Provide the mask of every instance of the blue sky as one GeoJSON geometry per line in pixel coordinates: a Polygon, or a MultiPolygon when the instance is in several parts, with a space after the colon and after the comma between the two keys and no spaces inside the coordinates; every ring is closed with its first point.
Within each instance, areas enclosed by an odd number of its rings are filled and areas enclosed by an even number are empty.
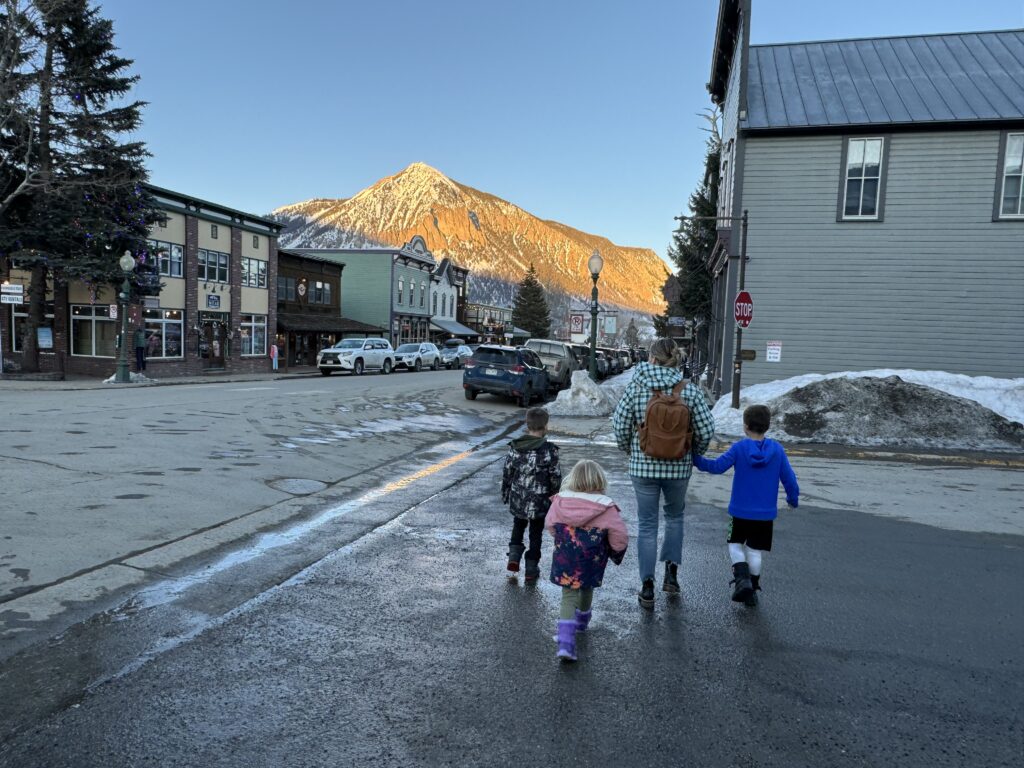
{"type": "MultiPolygon", "coordinates": [[[[457,181],[500,196],[541,217],[664,254],[675,222],[702,171],[703,140],[698,113],[710,104],[706,88],[718,3],[714,0],[519,0],[515,2],[391,0],[176,0],[171,4],[144,0],[104,0],[103,14],[114,21],[118,44],[142,78],[133,95],[149,102],[141,135],[151,150],[152,182],[257,214],[310,197],[346,197],[417,160],[428,163],[457,181]]],[[[803,0],[753,0],[753,43],[1024,27],[1024,0],[865,0],[850,4],[803,0]]]]}

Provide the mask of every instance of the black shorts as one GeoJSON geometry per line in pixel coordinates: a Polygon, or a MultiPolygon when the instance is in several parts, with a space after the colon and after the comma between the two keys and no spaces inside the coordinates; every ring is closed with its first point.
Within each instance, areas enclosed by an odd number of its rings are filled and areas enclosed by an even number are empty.
{"type": "Polygon", "coordinates": [[[746,544],[749,548],[764,551],[770,551],[772,547],[773,527],[774,520],[754,520],[731,517],[729,526],[728,543],[746,544]]]}

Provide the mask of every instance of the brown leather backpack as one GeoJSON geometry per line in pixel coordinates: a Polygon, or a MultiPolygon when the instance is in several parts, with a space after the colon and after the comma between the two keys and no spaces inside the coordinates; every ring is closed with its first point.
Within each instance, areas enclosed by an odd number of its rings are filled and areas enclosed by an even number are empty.
{"type": "Polygon", "coordinates": [[[690,410],[681,397],[681,393],[686,381],[681,381],[673,387],[670,394],[655,390],[648,403],[643,423],[639,426],[639,439],[640,447],[644,454],[653,458],[672,460],[681,459],[690,451],[693,435],[690,410]]]}

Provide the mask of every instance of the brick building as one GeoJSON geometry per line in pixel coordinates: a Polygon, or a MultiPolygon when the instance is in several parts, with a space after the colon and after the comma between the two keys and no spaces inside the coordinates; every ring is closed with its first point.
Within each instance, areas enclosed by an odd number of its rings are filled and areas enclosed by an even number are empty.
{"type": "MultiPolygon", "coordinates": [[[[149,257],[158,259],[161,285],[160,293],[128,308],[130,345],[135,328],[145,330],[148,376],[155,378],[200,374],[207,371],[248,372],[270,370],[269,345],[276,329],[277,239],[281,224],[214,203],[150,185],[150,190],[167,216],[165,223],[152,226],[149,257]]],[[[116,339],[119,331],[117,289],[111,285],[96,290],[80,282],[50,287],[45,328],[40,329],[40,370],[110,377],[116,367],[116,339]]],[[[19,366],[22,346],[21,333],[27,318],[27,305],[3,305],[0,309],[0,338],[5,360],[19,366]]],[[[7,264],[1,281],[28,285],[30,274],[7,264]]]]}

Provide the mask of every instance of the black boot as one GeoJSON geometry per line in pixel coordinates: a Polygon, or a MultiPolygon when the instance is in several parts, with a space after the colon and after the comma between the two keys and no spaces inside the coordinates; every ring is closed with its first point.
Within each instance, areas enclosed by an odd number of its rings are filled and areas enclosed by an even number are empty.
{"type": "Polygon", "coordinates": [[[730,583],[734,585],[732,600],[736,602],[745,602],[753,593],[748,564],[745,562],[740,562],[733,565],[733,570],[734,578],[730,583]]]}
{"type": "Polygon", "coordinates": [[[654,579],[649,578],[643,580],[641,589],[638,595],[639,602],[641,606],[648,609],[652,609],[655,603],[654,590],[654,579]]]}
{"type": "Polygon", "coordinates": [[[539,563],[539,559],[532,559],[527,557],[525,561],[525,582],[534,582],[538,579],[540,574],[539,563]]]}
{"type": "Polygon", "coordinates": [[[679,594],[681,590],[677,578],[678,565],[669,561],[665,561],[665,574],[662,588],[664,592],[672,594],[679,594]]]}
{"type": "Polygon", "coordinates": [[[758,603],[757,593],[760,589],[759,579],[759,575],[751,575],[750,580],[751,578],[752,591],[750,595],[745,601],[745,605],[752,607],[756,606],[758,603]]]}
{"type": "Polygon", "coordinates": [[[509,545],[507,571],[515,573],[519,571],[520,561],[525,551],[525,546],[522,544],[510,543],[509,545]]]}

